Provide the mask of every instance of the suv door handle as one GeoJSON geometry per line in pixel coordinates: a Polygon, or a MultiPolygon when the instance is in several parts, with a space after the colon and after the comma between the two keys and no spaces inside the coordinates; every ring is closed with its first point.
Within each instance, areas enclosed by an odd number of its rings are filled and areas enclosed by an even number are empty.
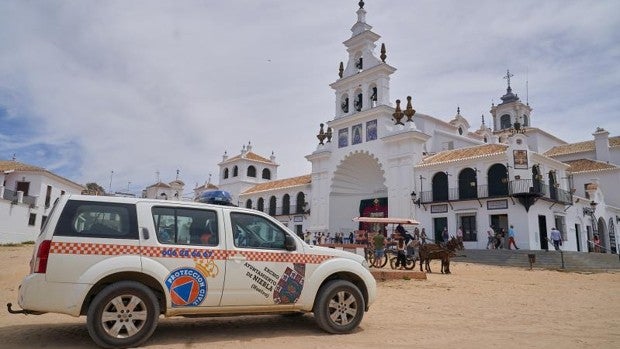
{"type": "Polygon", "coordinates": [[[240,254],[236,254],[236,255],[231,256],[227,259],[234,261],[240,262],[242,261],[246,261],[247,259],[244,255],[240,254]]]}
{"type": "Polygon", "coordinates": [[[146,227],[142,227],[141,229],[143,238],[144,240],[148,240],[150,236],[148,229],[146,227]]]}

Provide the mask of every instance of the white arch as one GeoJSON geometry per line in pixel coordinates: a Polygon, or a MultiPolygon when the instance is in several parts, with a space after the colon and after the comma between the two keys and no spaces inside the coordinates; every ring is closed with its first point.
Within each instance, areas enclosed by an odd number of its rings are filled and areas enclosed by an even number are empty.
{"type": "Polygon", "coordinates": [[[385,172],[382,168],[381,163],[377,157],[367,151],[357,150],[346,155],[340,162],[334,172],[330,189],[332,194],[345,194],[368,195],[379,192],[387,192],[387,188],[385,184],[385,172]]]}

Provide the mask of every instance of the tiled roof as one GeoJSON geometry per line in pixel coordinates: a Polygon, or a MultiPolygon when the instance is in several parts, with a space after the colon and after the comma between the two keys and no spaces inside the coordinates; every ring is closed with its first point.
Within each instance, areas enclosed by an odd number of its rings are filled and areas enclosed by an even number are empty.
{"type": "MultiPolygon", "coordinates": [[[[595,149],[595,143],[594,139],[589,141],[586,141],[568,144],[565,145],[555,146],[543,154],[551,157],[555,156],[564,155],[583,152],[594,151],[595,149]]],[[[615,137],[609,137],[609,143],[610,147],[620,147],[620,136],[615,137]]]]}
{"type": "MultiPolygon", "coordinates": [[[[272,164],[273,162],[272,161],[261,156],[256,154],[256,153],[250,151],[244,154],[243,158],[250,160],[272,164]]],[[[223,162],[223,163],[227,163],[242,158],[241,154],[230,158],[223,162]]]]}
{"type": "Polygon", "coordinates": [[[12,171],[10,170],[19,171],[27,171],[42,172],[46,172],[46,170],[42,168],[22,163],[15,161],[0,161],[0,171],[12,171]]]}
{"type": "Polygon", "coordinates": [[[592,172],[613,169],[620,169],[618,166],[611,164],[603,162],[587,159],[580,159],[576,160],[566,161],[564,162],[570,166],[567,171],[574,173],[587,172],[592,172]]]}
{"type": "Polygon", "coordinates": [[[43,168],[35,166],[22,163],[16,161],[0,160],[0,172],[9,171],[20,171],[37,172],[41,172],[46,173],[55,177],[56,177],[80,187],[84,188],[84,186],[68,179],[53,173],[43,168]]]}
{"type": "Polygon", "coordinates": [[[167,184],[160,181],[160,182],[154,184],[147,187],[148,188],[156,187],[165,188],[170,188],[170,185],[167,184]]]}
{"type": "Polygon", "coordinates": [[[262,183],[248,189],[242,193],[243,195],[255,193],[259,192],[268,191],[286,188],[304,185],[311,184],[311,175],[303,175],[305,176],[294,177],[285,179],[270,181],[271,182],[262,183]]]}
{"type": "Polygon", "coordinates": [[[466,148],[443,151],[434,155],[429,156],[423,159],[419,166],[431,165],[441,163],[452,162],[467,159],[477,158],[504,153],[508,146],[503,144],[487,144],[483,145],[466,148]]]}

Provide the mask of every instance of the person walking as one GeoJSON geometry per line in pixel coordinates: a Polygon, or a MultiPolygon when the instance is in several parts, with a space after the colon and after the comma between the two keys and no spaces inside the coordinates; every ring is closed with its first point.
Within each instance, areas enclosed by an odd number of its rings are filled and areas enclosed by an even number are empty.
{"type": "Polygon", "coordinates": [[[406,245],[403,238],[398,238],[397,247],[397,258],[395,266],[397,268],[401,270],[405,268],[406,262],[406,250],[405,252],[406,245]]]}
{"type": "Polygon", "coordinates": [[[375,261],[379,262],[383,258],[385,251],[386,239],[384,235],[380,233],[377,233],[373,238],[375,261]]]}
{"type": "Polygon", "coordinates": [[[517,251],[518,250],[520,249],[516,246],[515,239],[515,231],[513,225],[510,225],[510,227],[508,231],[508,236],[509,240],[508,245],[508,249],[511,249],[511,245],[513,245],[517,251]]]}
{"type": "Polygon", "coordinates": [[[560,250],[560,246],[562,245],[562,241],[561,232],[557,229],[554,227],[553,227],[550,232],[550,239],[552,242],[556,251],[560,250]]]}
{"type": "Polygon", "coordinates": [[[487,231],[487,235],[488,240],[487,244],[486,249],[493,249],[495,248],[494,243],[494,239],[495,239],[492,228],[489,228],[487,231]]]}
{"type": "Polygon", "coordinates": [[[598,234],[595,234],[593,238],[594,252],[599,253],[601,252],[600,240],[598,234]]]}
{"type": "Polygon", "coordinates": [[[462,226],[459,226],[459,227],[456,232],[456,237],[459,244],[460,245],[462,245],[463,241],[463,231],[462,226]]]}
{"type": "Polygon", "coordinates": [[[420,234],[421,242],[422,245],[426,243],[427,235],[424,227],[423,227],[420,234]]]}
{"type": "Polygon", "coordinates": [[[448,242],[449,238],[448,228],[446,227],[445,226],[442,232],[442,240],[444,244],[448,242]]]}

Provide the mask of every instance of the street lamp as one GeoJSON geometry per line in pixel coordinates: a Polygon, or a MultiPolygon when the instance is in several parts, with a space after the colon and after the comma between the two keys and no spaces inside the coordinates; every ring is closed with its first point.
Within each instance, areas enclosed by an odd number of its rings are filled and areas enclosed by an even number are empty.
{"type": "Polygon", "coordinates": [[[415,191],[412,191],[410,195],[411,197],[412,203],[418,206],[419,208],[421,205],[421,199],[416,197],[418,196],[417,195],[415,191]]]}

